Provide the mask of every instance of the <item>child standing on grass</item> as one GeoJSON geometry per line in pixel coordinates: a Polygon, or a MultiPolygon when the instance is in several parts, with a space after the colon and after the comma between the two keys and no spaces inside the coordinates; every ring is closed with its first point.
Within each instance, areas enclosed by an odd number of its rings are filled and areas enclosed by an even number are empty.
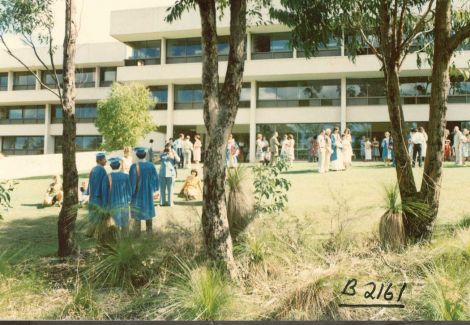
{"type": "Polygon", "coordinates": [[[370,138],[366,138],[365,143],[365,160],[367,161],[371,161],[372,159],[372,144],[369,139],[370,138]]]}

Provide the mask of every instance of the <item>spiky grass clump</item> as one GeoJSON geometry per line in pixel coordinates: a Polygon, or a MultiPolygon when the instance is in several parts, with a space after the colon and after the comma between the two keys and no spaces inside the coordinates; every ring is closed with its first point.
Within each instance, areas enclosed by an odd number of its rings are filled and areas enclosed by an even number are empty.
{"type": "Polygon", "coordinates": [[[217,268],[204,266],[194,266],[179,260],[180,268],[180,272],[174,274],[174,278],[167,290],[168,298],[168,304],[164,309],[162,314],[166,319],[179,320],[210,320],[223,319],[227,314],[230,308],[232,301],[232,296],[227,282],[222,271],[217,268]]]}
{"type": "Polygon", "coordinates": [[[385,186],[385,198],[384,207],[387,211],[381,217],[379,225],[379,236],[382,247],[386,250],[398,251],[404,248],[406,242],[405,229],[403,217],[403,206],[400,200],[400,196],[397,185],[385,186]]]}
{"type": "Polygon", "coordinates": [[[228,198],[227,205],[227,211],[229,224],[232,237],[236,238],[238,234],[244,230],[251,220],[250,219],[253,213],[254,208],[253,191],[250,183],[248,180],[249,173],[247,168],[240,165],[238,167],[227,171],[228,198]]]}
{"type": "Polygon", "coordinates": [[[102,314],[102,310],[97,301],[99,300],[96,296],[95,292],[92,286],[88,283],[82,283],[78,281],[74,289],[72,297],[72,301],[63,308],[62,312],[54,317],[61,319],[65,318],[80,319],[95,319],[99,318],[102,314]]]}
{"type": "Polygon", "coordinates": [[[332,288],[334,285],[334,280],[332,274],[322,274],[318,275],[314,275],[312,280],[305,282],[291,290],[283,300],[273,315],[273,319],[317,320],[334,320],[339,318],[339,297],[332,288]]]}
{"type": "Polygon", "coordinates": [[[98,285],[131,289],[141,286],[149,281],[152,269],[145,265],[150,253],[149,246],[139,241],[133,241],[126,239],[113,244],[103,246],[103,249],[99,260],[96,264],[92,264],[90,268],[87,270],[86,275],[91,279],[93,284],[98,285]]]}

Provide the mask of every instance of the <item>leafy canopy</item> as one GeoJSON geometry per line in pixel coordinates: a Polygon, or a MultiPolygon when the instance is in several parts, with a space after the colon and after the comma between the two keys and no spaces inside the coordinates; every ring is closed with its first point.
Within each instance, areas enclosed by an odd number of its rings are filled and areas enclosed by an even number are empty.
{"type": "Polygon", "coordinates": [[[110,95],[105,99],[99,101],[98,105],[96,125],[99,131],[104,137],[104,149],[111,151],[121,149],[127,146],[135,146],[139,140],[140,140],[156,128],[149,110],[150,107],[155,104],[148,89],[143,85],[135,83],[122,85],[124,84],[114,83],[111,88],[110,95]]]}

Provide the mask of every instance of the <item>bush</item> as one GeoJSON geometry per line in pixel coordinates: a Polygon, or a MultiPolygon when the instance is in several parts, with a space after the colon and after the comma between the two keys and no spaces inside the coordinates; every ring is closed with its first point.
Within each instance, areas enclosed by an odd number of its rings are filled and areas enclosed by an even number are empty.
{"type": "Polygon", "coordinates": [[[286,159],[280,158],[273,165],[267,166],[260,165],[253,168],[255,176],[254,182],[255,192],[255,210],[258,212],[265,212],[270,213],[283,211],[287,206],[288,198],[287,194],[292,184],[286,179],[281,177],[281,173],[288,170],[289,166],[289,163],[286,159]]]}
{"type": "Polygon", "coordinates": [[[96,285],[133,289],[143,285],[149,281],[151,277],[151,265],[153,261],[149,259],[150,249],[146,243],[138,241],[133,241],[126,239],[113,244],[105,245],[97,263],[93,263],[85,273],[92,281],[96,285]]]}
{"type": "Polygon", "coordinates": [[[16,184],[17,183],[15,183],[11,181],[4,181],[0,182],[0,220],[4,219],[2,214],[4,208],[5,209],[11,208],[10,201],[11,203],[11,194],[13,191],[16,184]]]}
{"type": "Polygon", "coordinates": [[[226,280],[222,271],[217,268],[210,268],[206,266],[196,267],[179,260],[180,272],[175,274],[167,291],[168,297],[168,304],[163,311],[163,315],[166,319],[179,320],[211,320],[222,319],[227,313],[232,301],[232,297],[226,280]]]}
{"type": "Polygon", "coordinates": [[[248,169],[240,165],[234,169],[228,169],[227,175],[228,193],[227,211],[230,231],[233,239],[236,239],[237,235],[244,230],[251,220],[254,206],[253,199],[252,190],[248,181],[248,169]]]}
{"type": "Polygon", "coordinates": [[[88,283],[81,283],[79,280],[73,292],[72,302],[66,305],[62,312],[58,315],[53,315],[57,318],[62,319],[65,317],[67,318],[80,319],[95,319],[101,316],[102,312],[101,308],[97,302],[99,299],[97,298],[92,286],[88,283]]]}

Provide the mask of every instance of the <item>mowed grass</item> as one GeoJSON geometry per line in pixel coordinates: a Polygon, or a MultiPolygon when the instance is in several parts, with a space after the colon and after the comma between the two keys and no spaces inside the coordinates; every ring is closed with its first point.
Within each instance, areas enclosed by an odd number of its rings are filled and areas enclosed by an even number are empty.
{"type": "MultiPolygon", "coordinates": [[[[354,167],[344,172],[316,173],[315,163],[295,163],[284,176],[292,182],[287,210],[280,215],[261,216],[250,225],[235,246],[236,259],[245,274],[242,284],[230,284],[231,306],[221,305],[223,312],[215,310],[204,317],[230,319],[302,319],[323,318],[325,313],[336,319],[409,319],[415,317],[426,319],[419,300],[424,289],[423,282],[429,280],[421,269],[421,263],[428,263],[431,255],[440,256],[440,246],[449,245],[446,238],[439,238],[433,243],[437,247],[413,246],[404,254],[382,254],[378,249],[375,240],[379,219],[383,212],[384,186],[395,182],[395,170],[378,163],[355,163],[354,167]],[[413,282],[411,294],[406,296],[407,310],[367,312],[360,310],[349,313],[335,313],[336,303],[326,309],[303,305],[302,300],[331,303],[332,287],[341,289],[342,281],[354,276],[363,282],[373,280],[400,282],[405,281],[413,282]]],[[[202,205],[200,201],[188,202],[177,197],[185,177],[189,174],[189,170],[180,170],[174,191],[175,205],[171,207],[157,207],[158,216],[154,225],[156,236],[142,239],[152,246],[154,254],[146,258],[144,269],[151,263],[155,269],[150,282],[136,292],[130,293],[124,288],[85,290],[87,286],[76,281],[87,281],[82,270],[86,264],[94,264],[95,241],[85,238],[86,210],[80,208],[76,236],[82,255],[80,260],[61,261],[55,257],[57,249],[57,219],[59,207],[41,208],[41,202],[50,178],[39,178],[20,180],[13,195],[12,207],[0,223],[0,279],[2,258],[15,267],[0,287],[0,318],[19,319],[39,318],[156,319],[172,318],[191,319],[199,317],[199,312],[192,316],[187,310],[200,310],[196,307],[174,310],[178,304],[174,300],[183,295],[203,295],[198,291],[185,293],[185,290],[196,290],[200,279],[203,286],[210,285],[212,270],[207,270],[201,255],[200,220],[202,205]],[[188,270],[195,282],[191,288],[171,280],[180,268],[173,258],[194,263],[194,269],[188,270]],[[164,307],[167,301],[173,301],[173,305],[164,307]]],[[[438,226],[455,225],[470,213],[468,182],[470,178],[470,167],[455,168],[450,162],[444,170],[438,226]]],[[[203,290],[204,295],[196,300],[205,301],[218,294],[205,295],[209,291],[203,290]]],[[[218,292],[221,280],[216,277],[213,292],[218,292]]],[[[415,170],[417,183],[421,182],[420,169],[415,170]]],[[[461,240],[448,230],[452,239],[461,240]]]]}

